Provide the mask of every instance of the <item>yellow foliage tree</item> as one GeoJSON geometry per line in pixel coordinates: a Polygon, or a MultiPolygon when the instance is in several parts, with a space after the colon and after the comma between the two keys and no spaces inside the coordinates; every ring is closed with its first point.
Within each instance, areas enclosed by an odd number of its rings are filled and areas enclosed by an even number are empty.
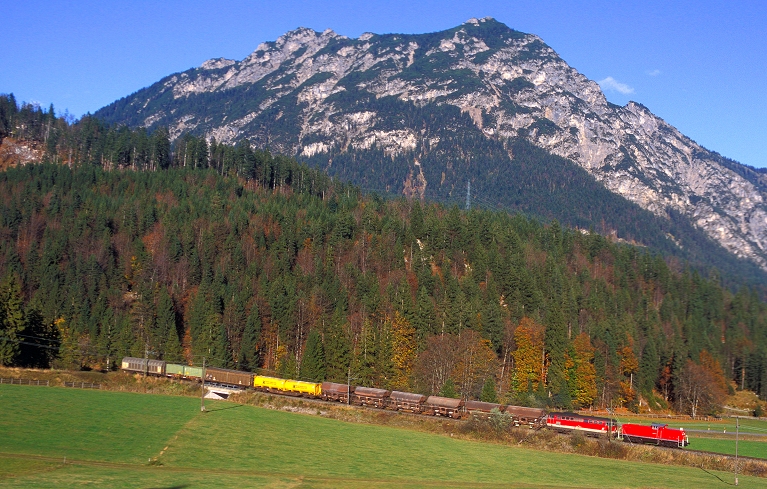
{"type": "Polygon", "coordinates": [[[408,390],[411,386],[411,381],[416,355],[417,346],[415,329],[406,318],[396,311],[391,321],[392,361],[394,372],[393,378],[390,384],[393,389],[402,390],[408,390]]]}
{"type": "Polygon", "coordinates": [[[618,351],[620,358],[620,363],[619,367],[621,372],[625,379],[619,383],[620,389],[618,402],[622,405],[625,405],[633,401],[636,397],[636,392],[633,383],[633,375],[639,370],[639,363],[633,349],[633,339],[629,335],[627,338],[627,344],[618,351]]]}
{"type": "Polygon", "coordinates": [[[517,392],[527,392],[529,388],[536,390],[541,382],[545,381],[546,370],[544,352],[544,327],[531,319],[526,317],[521,320],[514,334],[514,338],[517,348],[512,354],[514,366],[511,382],[511,388],[517,392]]]}
{"type": "Polygon", "coordinates": [[[568,380],[572,388],[571,396],[574,403],[579,407],[584,407],[592,404],[597,395],[596,380],[596,370],[593,363],[594,357],[594,348],[591,344],[589,336],[585,332],[579,334],[573,341],[572,357],[568,354],[566,360],[566,367],[568,368],[569,376],[568,380]]]}

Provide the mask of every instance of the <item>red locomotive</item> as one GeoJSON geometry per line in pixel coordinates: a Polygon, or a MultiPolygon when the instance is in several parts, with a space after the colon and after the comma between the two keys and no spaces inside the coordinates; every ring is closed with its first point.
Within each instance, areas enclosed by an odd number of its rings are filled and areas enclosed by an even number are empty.
{"type": "Polygon", "coordinates": [[[546,417],[546,426],[556,431],[567,433],[580,431],[589,436],[607,435],[609,433],[611,436],[617,434],[617,422],[612,419],[599,417],[585,416],[570,412],[551,412],[546,417]]]}
{"type": "Polygon", "coordinates": [[[689,445],[689,440],[683,428],[671,428],[666,424],[653,423],[651,426],[627,423],[622,425],[617,437],[627,442],[652,444],[677,448],[682,448],[689,445]]]}

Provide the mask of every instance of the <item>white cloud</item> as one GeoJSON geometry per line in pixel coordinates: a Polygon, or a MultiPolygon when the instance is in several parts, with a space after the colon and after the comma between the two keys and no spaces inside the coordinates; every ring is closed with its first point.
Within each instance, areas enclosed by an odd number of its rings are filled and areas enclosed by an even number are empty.
{"type": "Polygon", "coordinates": [[[655,70],[648,71],[647,74],[654,77],[659,75],[662,73],[661,70],[657,69],[653,69],[655,70]]]}
{"type": "Polygon", "coordinates": [[[618,92],[622,94],[630,94],[634,93],[634,88],[631,87],[614,79],[613,77],[609,76],[606,78],[598,82],[602,89],[606,91],[614,91],[618,92]]]}

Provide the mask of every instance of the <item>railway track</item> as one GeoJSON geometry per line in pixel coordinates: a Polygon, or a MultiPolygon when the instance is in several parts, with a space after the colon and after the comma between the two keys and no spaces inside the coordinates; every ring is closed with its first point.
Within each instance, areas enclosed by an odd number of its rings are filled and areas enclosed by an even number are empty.
{"type": "MultiPolygon", "coordinates": [[[[466,419],[467,415],[463,415],[461,419],[456,419],[448,416],[417,413],[405,410],[396,410],[388,408],[383,408],[355,403],[347,403],[330,400],[326,400],[303,396],[271,391],[272,392],[250,388],[234,387],[230,385],[206,382],[206,388],[214,389],[220,387],[244,393],[258,393],[270,397],[296,400],[313,405],[324,406],[336,406],[343,405],[372,412],[386,412],[419,419],[431,419],[440,418],[444,421],[448,421],[452,424],[457,424],[466,419]]],[[[736,456],[732,455],[687,448],[682,449],[650,444],[645,444],[633,442],[627,444],[646,445],[657,449],[679,453],[680,449],[687,453],[718,458],[728,460],[735,460],[736,456]]],[[[738,460],[756,461],[766,463],[767,459],[754,457],[737,456],[738,460]]],[[[198,381],[186,379],[178,379],[183,383],[200,385],[198,381]]],[[[556,433],[561,436],[571,436],[571,433],[556,433]]]]}
{"type": "MultiPolygon", "coordinates": [[[[335,401],[325,400],[299,396],[295,396],[273,392],[266,392],[253,389],[242,389],[241,392],[256,392],[270,397],[292,399],[319,405],[334,406],[344,405],[357,409],[362,409],[372,412],[379,412],[384,411],[408,417],[420,419],[434,419],[439,417],[446,421],[456,424],[466,420],[465,415],[461,420],[443,416],[435,416],[400,410],[393,410],[386,408],[378,408],[371,406],[361,405],[353,403],[349,404],[335,401]]],[[[735,455],[724,454],[715,452],[685,448],[681,449],[657,445],[628,442],[629,445],[643,445],[652,447],[663,451],[676,452],[682,451],[696,455],[717,457],[722,459],[735,460],[735,455]]],[[[737,460],[749,460],[761,462],[767,462],[765,458],[738,456],[737,460]]],[[[571,433],[562,433],[555,430],[555,433],[560,436],[571,436],[571,433]]],[[[521,426],[518,428],[528,428],[521,426]]]]}

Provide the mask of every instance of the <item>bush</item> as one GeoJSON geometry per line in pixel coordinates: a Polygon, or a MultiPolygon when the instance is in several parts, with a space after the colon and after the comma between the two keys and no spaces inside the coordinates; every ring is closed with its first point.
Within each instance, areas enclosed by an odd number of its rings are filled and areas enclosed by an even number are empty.
{"type": "Polygon", "coordinates": [[[507,431],[512,424],[513,418],[510,414],[499,412],[501,411],[495,407],[491,412],[488,418],[488,423],[491,429],[497,433],[502,433],[507,431]]]}

